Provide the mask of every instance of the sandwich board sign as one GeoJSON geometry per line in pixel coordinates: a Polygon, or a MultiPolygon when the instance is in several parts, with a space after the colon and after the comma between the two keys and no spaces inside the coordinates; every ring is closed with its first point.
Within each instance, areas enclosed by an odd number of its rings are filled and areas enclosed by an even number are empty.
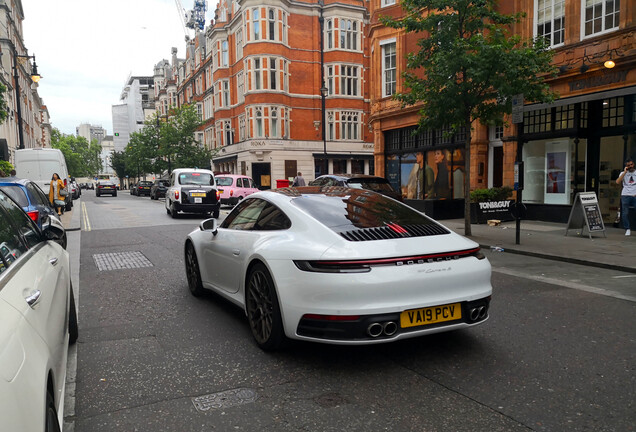
{"type": "Polygon", "coordinates": [[[602,232],[606,238],[605,228],[602,217],[597,197],[595,192],[579,192],[576,195],[570,214],[565,234],[567,236],[569,229],[579,229],[582,236],[583,228],[587,228],[589,238],[592,238],[591,234],[594,232],[602,232]]]}

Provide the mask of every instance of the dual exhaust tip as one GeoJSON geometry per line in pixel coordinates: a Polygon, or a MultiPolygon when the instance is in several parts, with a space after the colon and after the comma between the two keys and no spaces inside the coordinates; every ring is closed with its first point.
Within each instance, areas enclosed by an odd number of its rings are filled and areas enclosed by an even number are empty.
{"type": "Polygon", "coordinates": [[[392,321],[388,321],[383,323],[377,322],[370,324],[367,329],[367,334],[372,337],[376,338],[382,335],[386,336],[390,336],[394,335],[397,331],[398,327],[396,323],[392,321]]]}
{"type": "Polygon", "coordinates": [[[469,314],[470,320],[474,322],[480,320],[484,319],[487,315],[488,309],[487,311],[487,306],[481,306],[470,309],[469,314]]]}

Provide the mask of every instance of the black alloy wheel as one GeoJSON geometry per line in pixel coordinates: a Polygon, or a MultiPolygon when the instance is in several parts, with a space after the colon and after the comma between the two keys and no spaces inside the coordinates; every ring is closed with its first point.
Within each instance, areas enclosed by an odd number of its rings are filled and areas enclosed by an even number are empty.
{"type": "Polygon", "coordinates": [[[171,203],[170,208],[170,214],[173,219],[176,219],[178,216],[178,211],[177,211],[175,203],[171,203]]]}
{"type": "Polygon", "coordinates": [[[204,291],[198,261],[194,247],[192,243],[188,242],[186,247],[185,256],[186,275],[190,291],[193,296],[198,297],[202,295],[204,291]]]}
{"type": "Polygon", "coordinates": [[[54,400],[49,390],[47,390],[46,407],[45,432],[61,432],[54,400]]]}
{"type": "Polygon", "coordinates": [[[268,271],[264,265],[259,263],[254,266],[250,271],[248,275],[246,290],[246,310],[249,323],[252,334],[260,348],[266,351],[270,351],[275,350],[283,344],[285,338],[278,300],[274,284],[272,279],[268,271]]]}

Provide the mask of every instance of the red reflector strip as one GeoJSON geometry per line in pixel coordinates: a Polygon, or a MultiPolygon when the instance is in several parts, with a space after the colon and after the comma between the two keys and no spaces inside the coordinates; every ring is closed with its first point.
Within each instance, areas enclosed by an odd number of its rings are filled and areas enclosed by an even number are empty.
{"type": "Polygon", "coordinates": [[[391,223],[388,223],[387,226],[395,232],[399,234],[406,234],[409,232],[398,224],[391,223]]]}
{"type": "Polygon", "coordinates": [[[356,321],[361,317],[358,315],[328,315],[310,314],[306,314],[301,318],[306,319],[316,320],[331,321],[356,321]]]}
{"type": "Polygon", "coordinates": [[[481,249],[476,248],[467,250],[451,252],[406,257],[390,258],[366,260],[336,261],[316,261],[317,265],[325,266],[360,265],[371,265],[394,264],[400,262],[413,262],[433,260],[441,258],[450,258],[474,255],[481,249]]]}
{"type": "Polygon", "coordinates": [[[28,216],[35,222],[37,222],[39,215],[39,211],[29,211],[31,212],[27,212],[28,216]]]}

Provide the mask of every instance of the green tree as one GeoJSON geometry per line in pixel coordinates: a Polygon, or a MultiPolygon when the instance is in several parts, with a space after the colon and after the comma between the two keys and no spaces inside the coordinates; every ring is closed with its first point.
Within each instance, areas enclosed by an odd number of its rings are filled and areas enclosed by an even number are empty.
{"type": "Polygon", "coordinates": [[[69,175],[73,177],[93,177],[101,171],[102,165],[100,154],[101,154],[101,147],[95,139],[90,143],[83,137],[63,134],[56,128],[52,130],[51,141],[51,146],[62,151],[65,157],[69,175]]]}
{"type": "Polygon", "coordinates": [[[134,175],[131,171],[128,165],[126,155],[124,151],[120,152],[114,150],[111,155],[110,162],[110,166],[115,172],[117,176],[120,180],[121,183],[126,176],[134,175]]]}
{"type": "Polygon", "coordinates": [[[186,105],[172,111],[167,121],[161,125],[159,145],[159,156],[168,163],[168,173],[175,168],[190,167],[209,168],[213,153],[195,140],[195,132],[202,123],[194,105],[186,105]]]}
{"type": "Polygon", "coordinates": [[[147,128],[143,128],[140,132],[135,132],[131,134],[128,144],[125,150],[126,164],[129,170],[133,172],[133,176],[139,179],[141,176],[153,171],[153,162],[156,156],[156,151],[153,147],[152,142],[148,142],[148,135],[147,128]]]}
{"type": "Polygon", "coordinates": [[[0,160],[0,177],[4,174],[4,175],[9,176],[11,171],[12,169],[13,171],[14,167],[10,162],[2,160],[0,160]]]}
{"type": "Polygon", "coordinates": [[[465,235],[471,235],[470,216],[470,149],[472,122],[477,120],[487,124],[501,120],[512,108],[511,100],[513,95],[522,94],[527,102],[550,102],[554,97],[544,79],[548,75],[555,73],[555,68],[551,66],[552,52],[547,49],[543,40],[524,40],[518,35],[512,34],[511,27],[526,17],[522,13],[510,15],[499,14],[495,0],[401,0],[404,16],[397,19],[381,18],[385,25],[421,35],[418,43],[419,51],[407,54],[407,72],[403,73],[404,83],[408,91],[394,96],[406,105],[421,103],[419,130],[430,130],[448,127],[453,134],[462,128],[466,129],[464,198],[465,208],[465,235]]]}
{"type": "Polygon", "coordinates": [[[6,119],[8,115],[8,107],[6,99],[6,95],[7,87],[2,84],[0,84],[0,124],[4,122],[6,119]]]}

